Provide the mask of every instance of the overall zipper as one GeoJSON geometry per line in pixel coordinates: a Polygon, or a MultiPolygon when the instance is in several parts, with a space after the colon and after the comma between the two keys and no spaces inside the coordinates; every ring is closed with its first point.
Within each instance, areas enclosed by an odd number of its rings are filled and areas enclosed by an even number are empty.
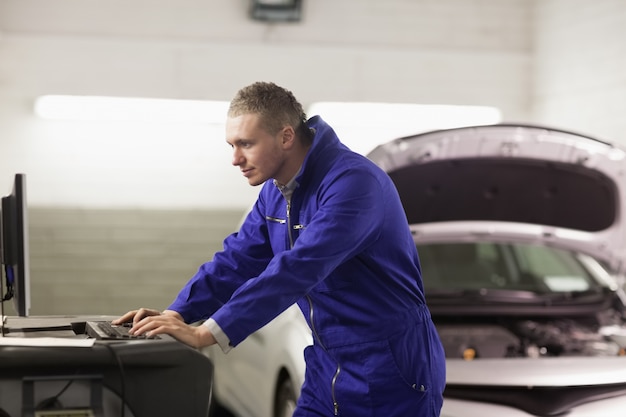
{"type": "MultiPolygon", "coordinates": [[[[328,352],[325,346],[321,341],[314,323],[314,308],[313,303],[309,295],[306,296],[309,306],[309,317],[313,334],[318,343],[327,354],[328,352]]],[[[337,379],[341,371],[341,365],[337,362],[337,367],[331,382],[331,396],[333,404],[334,416],[338,416],[339,408],[335,393],[335,387],[337,379]]],[[[291,232],[292,228],[291,223],[291,217],[290,213],[291,209],[291,199],[287,199],[286,214],[287,231],[290,248],[293,248],[294,244],[293,237],[291,232]]],[[[301,224],[294,227],[295,228],[302,228],[301,224]]]]}
{"type": "MultiPolygon", "coordinates": [[[[313,303],[309,295],[306,296],[309,306],[309,319],[311,324],[311,328],[314,336],[318,343],[325,352],[328,353],[327,349],[321,340],[319,336],[313,320],[314,318],[314,310],[313,303]]],[[[337,400],[336,401],[335,388],[336,382],[338,377],[341,372],[341,364],[337,362],[337,367],[334,375],[331,382],[331,396],[333,403],[334,415],[337,416],[338,415],[339,407],[337,400]]]]}

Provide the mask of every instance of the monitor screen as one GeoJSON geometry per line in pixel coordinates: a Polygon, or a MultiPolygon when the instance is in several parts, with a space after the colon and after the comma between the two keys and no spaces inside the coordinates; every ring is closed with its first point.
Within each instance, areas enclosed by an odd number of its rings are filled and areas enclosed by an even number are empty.
{"type": "Polygon", "coordinates": [[[3,301],[12,299],[16,313],[20,316],[28,316],[30,308],[30,292],[28,222],[26,196],[25,174],[15,174],[12,193],[2,198],[2,215],[0,229],[2,252],[2,263],[6,285],[5,293],[2,297],[3,301]]]}

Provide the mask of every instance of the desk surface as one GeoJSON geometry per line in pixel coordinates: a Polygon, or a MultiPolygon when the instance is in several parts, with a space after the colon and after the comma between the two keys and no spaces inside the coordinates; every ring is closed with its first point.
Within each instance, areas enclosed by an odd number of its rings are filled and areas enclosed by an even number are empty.
{"type": "MultiPolygon", "coordinates": [[[[203,356],[200,352],[175,340],[170,335],[159,339],[95,340],[94,344],[87,348],[80,348],[73,346],[12,346],[21,348],[10,351],[1,351],[3,358],[10,354],[12,359],[0,361],[0,369],[9,367],[56,366],[63,364],[83,365],[88,364],[114,364],[116,359],[112,355],[122,355],[127,365],[156,366],[173,366],[179,361],[174,357],[170,357],[165,353],[184,352],[191,351],[195,354],[203,356]],[[45,355],[41,355],[41,348],[48,348],[45,355]]],[[[5,338],[43,338],[84,339],[88,338],[84,330],[85,321],[100,320],[113,320],[115,316],[92,316],[51,316],[29,317],[8,317],[5,326],[5,338]]]]}
{"type": "Polygon", "coordinates": [[[114,320],[117,316],[99,315],[86,315],[84,316],[35,316],[27,317],[7,316],[4,323],[5,331],[5,336],[26,337],[72,337],[83,336],[75,333],[72,329],[72,323],[84,323],[85,321],[102,320],[114,320]]]}
{"type": "MultiPolygon", "coordinates": [[[[166,339],[112,340],[96,340],[92,348],[47,346],[40,347],[0,346],[0,384],[29,377],[43,378],[58,375],[102,374],[105,386],[124,400],[135,413],[136,417],[164,415],[206,416],[208,411],[213,374],[212,362],[199,351],[170,338],[166,339]]],[[[53,337],[86,338],[84,334],[76,334],[71,325],[91,320],[111,320],[111,316],[46,316],[42,317],[8,317],[6,323],[9,333],[6,337],[53,337]]]]}

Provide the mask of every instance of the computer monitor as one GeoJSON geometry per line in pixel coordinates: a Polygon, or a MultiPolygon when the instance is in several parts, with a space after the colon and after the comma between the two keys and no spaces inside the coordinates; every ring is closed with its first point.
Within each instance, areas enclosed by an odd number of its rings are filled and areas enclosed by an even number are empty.
{"type": "Polygon", "coordinates": [[[2,198],[2,203],[1,207],[2,213],[0,227],[2,254],[2,263],[6,285],[5,294],[2,294],[2,301],[13,299],[13,304],[17,315],[24,317],[29,315],[30,305],[30,281],[29,258],[28,223],[26,195],[26,179],[25,174],[19,173],[14,176],[13,190],[10,194],[2,198]]]}

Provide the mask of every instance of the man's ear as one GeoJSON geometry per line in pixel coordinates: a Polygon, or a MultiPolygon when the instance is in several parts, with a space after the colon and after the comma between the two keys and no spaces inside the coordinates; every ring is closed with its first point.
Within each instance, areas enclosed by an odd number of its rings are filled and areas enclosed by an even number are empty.
{"type": "Polygon", "coordinates": [[[295,131],[292,126],[286,126],[282,129],[281,133],[282,137],[281,136],[283,146],[285,149],[289,149],[294,146],[295,142],[295,131]]]}

